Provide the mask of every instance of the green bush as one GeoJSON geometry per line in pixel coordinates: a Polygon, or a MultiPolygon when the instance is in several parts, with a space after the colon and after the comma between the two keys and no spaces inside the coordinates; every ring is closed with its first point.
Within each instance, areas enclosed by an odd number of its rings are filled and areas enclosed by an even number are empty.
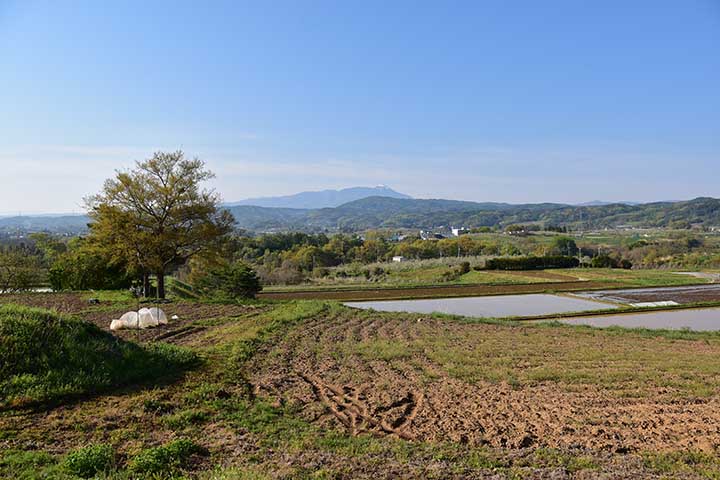
{"type": "Polygon", "coordinates": [[[230,264],[222,265],[211,270],[197,280],[194,286],[198,292],[209,297],[225,299],[253,298],[262,288],[259,278],[251,268],[240,262],[230,264]]]}
{"type": "Polygon", "coordinates": [[[198,358],[192,351],[165,344],[155,344],[145,347],[119,339],[90,323],[62,316],[50,311],[16,306],[0,306],[0,408],[54,400],[63,396],[94,393],[125,385],[148,381],[177,373],[194,365],[198,358]]]}
{"type": "Polygon", "coordinates": [[[558,256],[552,256],[536,257],[531,256],[527,257],[506,257],[490,259],[486,261],[486,269],[491,270],[528,270],[541,269],[564,268],[574,268],[579,266],[579,261],[576,257],[558,256]]]}
{"type": "Polygon", "coordinates": [[[69,453],[65,458],[63,465],[67,471],[77,476],[84,478],[89,478],[101,473],[107,473],[113,469],[115,462],[113,449],[110,445],[102,444],[95,444],[86,446],[69,453]]]}
{"type": "Polygon", "coordinates": [[[132,280],[123,267],[108,264],[108,261],[99,255],[84,250],[80,248],[59,256],[51,266],[49,270],[48,279],[53,289],[57,291],[68,290],[109,290],[126,289],[131,285],[132,280]]]}
{"type": "Polygon", "coordinates": [[[131,460],[128,466],[130,471],[137,474],[159,476],[165,475],[170,476],[178,473],[189,466],[192,455],[202,455],[206,453],[204,449],[188,439],[179,439],[161,446],[145,449],[131,460]]]}
{"type": "Polygon", "coordinates": [[[630,260],[624,259],[617,259],[606,254],[602,254],[595,257],[591,260],[591,267],[596,268],[614,268],[631,269],[633,264],[630,260]]]}

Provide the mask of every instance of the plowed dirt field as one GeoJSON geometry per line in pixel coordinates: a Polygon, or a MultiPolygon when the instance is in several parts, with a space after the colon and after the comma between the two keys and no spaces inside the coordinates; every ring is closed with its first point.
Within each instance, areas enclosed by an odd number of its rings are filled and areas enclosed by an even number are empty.
{"type": "Polygon", "coordinates": [[[568,330],[563,327],[534,327],[476,324],[414,316],[356,312],[316,318],[293,331],[264,358],[253,381],[260,395],[268,395],[280,402],[300,403],[307,418],[324,426],[341,429],[354,435],[364,432],[414,440],[456,442],[512,449],[535,447],[569,448],[578,447],[607,452],[690,449],[712,452],[720,443],[720,400],[714,375],[720,372],[720,345],[716,342],[651,338],[630,334],[607,334],[589,329],[568,330]]]}

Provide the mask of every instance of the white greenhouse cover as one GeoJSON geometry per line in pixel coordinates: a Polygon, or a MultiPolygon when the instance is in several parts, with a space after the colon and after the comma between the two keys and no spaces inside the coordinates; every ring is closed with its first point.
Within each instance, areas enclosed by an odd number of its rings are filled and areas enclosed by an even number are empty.
{"type": "Polygon", "coordinates": [[[157,307],[151,308],[143,308],[136,312],[126,312],[121,318],[116,320],[112,320],[110,327],[111,330],[130,329],[143,329],[167,324],[168,322],[167,316],[163,310],[157,307]]]}

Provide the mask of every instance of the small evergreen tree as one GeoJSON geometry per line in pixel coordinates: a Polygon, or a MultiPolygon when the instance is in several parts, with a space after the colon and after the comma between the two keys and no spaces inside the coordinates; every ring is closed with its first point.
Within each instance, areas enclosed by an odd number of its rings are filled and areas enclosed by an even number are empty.
{"type": "Polygon", "coordinates": [[[262,287],[259,279],[255,272],[248,266],[241,262],[235,262],[221,265],[213,268],[199,278],[196,282],[194,286],[197,291],[205,296],[223,299],[231,299],[254,298],[257,293],[261,291],[262,287]]]}

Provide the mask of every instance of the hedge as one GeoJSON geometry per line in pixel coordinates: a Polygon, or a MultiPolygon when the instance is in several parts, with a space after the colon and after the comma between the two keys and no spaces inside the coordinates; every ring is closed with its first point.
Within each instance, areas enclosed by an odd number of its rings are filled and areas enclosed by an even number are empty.
{"type": "Polygon", "coordinates": [[[531,256],[527,257],[507,257],[495,258],[487,260],[485,267],[488,270],[530,270],[541,269],[564,268],[574,268],[579,266],[579,261],[576,257],[562,256],[546,256],[542,257],[531,256]]]}

